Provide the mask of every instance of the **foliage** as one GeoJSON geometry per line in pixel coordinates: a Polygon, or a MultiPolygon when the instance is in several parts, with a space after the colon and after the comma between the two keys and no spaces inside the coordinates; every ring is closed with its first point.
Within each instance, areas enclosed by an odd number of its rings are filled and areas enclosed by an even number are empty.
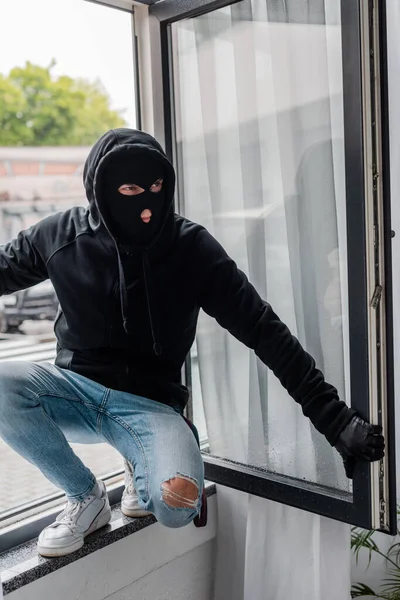
{"type": "MultiPolygon", "coordinates": [[[[352,598],[356,598],[368,596],[380,600],[400,600],[400,542],[396,541],[392,544],[386,553],[380,550],[373,537],[375,533],[374,531],[367,531],[354,528],[352,531],[351,546],[358,562],[358,560],[361,549],[368,551],[368,568],[371,562],[373,554],[380,556],[385,559],[387,567],[386,577],[382,582],[381,591],[377,593],[365,584],[359,583],[352,586],[351,594],[352,598]]],[[[400,517],[400,507],[397,513],[400,517]]]]}
{"type": "Polygon", "coordinates": [[[124,125],[124,120],[119,111],[110,109],[110,99],[100,81],[91,81],[84,79],[74,79],[65,75],[55,76],[52,72],[56,64],[54,60],[48,67],[43,67],[27,62],[24,67],[14,67],[7,76],[0,75],[0,146],[31,146],[90,145],[108,129],[124,125]]]}

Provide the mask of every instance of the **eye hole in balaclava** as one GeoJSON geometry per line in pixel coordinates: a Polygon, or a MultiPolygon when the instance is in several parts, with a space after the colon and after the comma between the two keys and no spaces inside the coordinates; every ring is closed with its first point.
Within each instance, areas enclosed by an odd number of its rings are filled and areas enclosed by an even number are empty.
{"type": "Polygon", "coordinates": [[[152,157],[140,154],[128,154],[124,157],[116,156],[105,168],[102,181],[101,196],[101,211],[105,221],[112,234],[125,243],[137,245],[148,245],[158,232],[162,224],[166,208],[164,182],[164,169],[163,164],[152,157]]]}

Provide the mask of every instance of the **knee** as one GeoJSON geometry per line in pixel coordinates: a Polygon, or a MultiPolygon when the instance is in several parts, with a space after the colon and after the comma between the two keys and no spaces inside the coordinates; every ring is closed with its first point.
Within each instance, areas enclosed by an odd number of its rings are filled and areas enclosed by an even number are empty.
{"type": "Polygon", "coordinates": [[[156,516],[159,522],[168,527],[178,528],[186,525],[192,521],[198,513],[200,500],[200,492],[198,483],[194,479],[181,475],[177,476],[161,483],[161,501],[156,516]]]}
{"type": "Polygon", "coordinates": [[[182,476],[178,476],[166,481],[161,484],[163,502],[172,508],[196,508],[198,503],[199,493],[198,485],[190,478],[182,476]]]}

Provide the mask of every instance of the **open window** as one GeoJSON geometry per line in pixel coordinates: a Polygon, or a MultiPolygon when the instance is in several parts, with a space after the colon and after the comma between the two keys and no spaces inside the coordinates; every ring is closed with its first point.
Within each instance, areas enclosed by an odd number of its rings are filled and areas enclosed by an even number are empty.
{"type": "MultiPolygon", "coordinates": [[[[0,243],[7,243],[20,231],[55,213],[87,204],[82,178],[83,166],[91,146],[106,129],[118,126],[138,127],[138,105],[135,94],[135,55],[132,41],[133,7],[129,1],[102,2],[102,6],[80,0],[72,0],[63,6],[47,0],[23,1],[17,6],[12,2],[2,3],[0,10],[1,36],[7,52],[3,52],[0,61],[1,110],[0,157],[0,243]]],[[[34,537],[50,522],[49,511],[64,501],[64,495],[35,468],[0,440],[0,552],[34,537]]],[[[26,290],[0,298],[0,360],[54,361],[56,350],[53,324],[59,302],[49,281],[26,290]]],[[[78,444],[73,448],[98,477],[122,490],[123,458],[108,445],[96,446],[78,444]]]]}
{"type": "Polygon", "coordinates": [[[207,478],[218,483],[359,526],[395,532],[394,421],[388,142],[387,138],[385,30],[384,3],[334,0],[277,3],[270,0],[244,0],[237,2],[197,0],[165,0],[136,11],[140,53],[143,123],[164,141],[178,173],[177,199],[180,213],[206,226],[219,240],[310,353],[343,399],[365,418],[383,426],[387,442],[386,458],[379,463],[358,465],[353,482],[346,480],[339,456],[301,414],[301,410],[254,355],[204,315],[200,319],[196,345],[186,365],[186,379],[192,390],[191,413],[201,432],[207,478]]]}

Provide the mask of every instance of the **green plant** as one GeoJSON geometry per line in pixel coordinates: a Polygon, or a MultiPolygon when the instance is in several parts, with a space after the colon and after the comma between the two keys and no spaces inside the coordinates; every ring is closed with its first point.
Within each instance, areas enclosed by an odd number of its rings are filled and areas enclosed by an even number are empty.
{"type": "MultiPolygon", "coordinates": [[[[372,597],[378,600],[400,600],[400,541],[395,541],[386,552],[382,552],[373,538],[375,531],[367,531],[356,528],[352,528],[351,547],[358,561],[360,551],[363,549],[368,551],[368,569],[373,554],[378,555],[385,559],[387,569],[386,576],[382,582],[381,590],[378,594],[368,586],[362,583],[353,584],[351,591],[352,598],[364,597],[367,596],[372,597]]],[[[400,506],[396,514],[400,517],[400,506]]],[[[397,533],[400,535],[400,528],[397,533]]]]}
{"type": "Polygon", "coordinates": [[[111,109],[111,100],[101,82],[55,74],[56,63],[53,59],[49,66],[44,67],[28,62],[22,67],[13,67],[7,76],[0,73],[0,146],[68,146],[90,145],[108,129],[123,126],[125,122],[120,111],[111,109]]]}

